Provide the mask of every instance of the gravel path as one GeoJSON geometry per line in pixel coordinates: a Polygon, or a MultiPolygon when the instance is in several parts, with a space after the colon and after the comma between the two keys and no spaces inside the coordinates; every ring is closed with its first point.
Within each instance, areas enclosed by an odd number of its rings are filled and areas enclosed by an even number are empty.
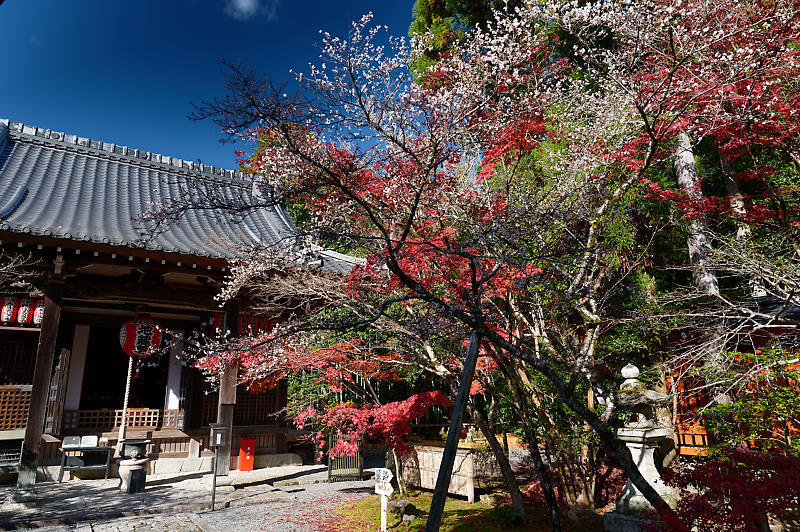
{"type": "Polygon", "coordinates": [[[373,494],[374,482],[370,481],[310,484],[283,488],[294,498],[278,500],[262,504],[224,509],[213,512],[201,512],[170,514],[161,514],[145,517],[133,517],[30,530],[57,532],[77,531],[82,532],[142,532],[159,531],[182,532],[253,532],[257,531],[284,532],[317,532],[324,529],[331,516],[329,509],[373,494]]]}

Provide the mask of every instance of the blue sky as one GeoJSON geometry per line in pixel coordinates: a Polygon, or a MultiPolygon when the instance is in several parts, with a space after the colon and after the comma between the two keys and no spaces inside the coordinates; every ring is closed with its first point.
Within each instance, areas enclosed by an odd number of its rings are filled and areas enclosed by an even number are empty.
{"type": "Polygon", "coordinates": [[[344,35],[351,21],[372,10],[376,23],[388,25],[392,34],[407,35],[414,0],[304,0],[6,0],[0,7],[0,117],[137,148],[229,168],[235,167],[234,151],[242,145],[220,144],[218,130],[212,122],[190,122],[185,116],[192,110],[189,103],[224,95],[225,81],[219,59],[240,60],[279,81],[290,81],[289,69],[306,72],[308,63],[317,61],[320,29],[344,35]]]}

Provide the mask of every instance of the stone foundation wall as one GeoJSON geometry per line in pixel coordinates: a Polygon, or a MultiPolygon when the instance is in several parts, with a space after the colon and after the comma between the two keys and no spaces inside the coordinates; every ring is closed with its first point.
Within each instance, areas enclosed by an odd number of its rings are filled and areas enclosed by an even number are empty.
{"type": "MultiPolygon", "coordinates": [[[[198,458],[160,458],[152,460],[148,463],[148,475],[172,475],[198,473],[211,473],[213,457],[200,457],[198,458]]],[[[302,465],[302,460],[300,456],[294,453],[279,453],[273,454],[255,455],[254,469],[302,465]]],[[[60,468],[58,465],[45,465],[38,468],[37,477],[37,482],[52,481],[57,481],[60,468]]],[[[102,471],[90,470],[86,471],[64,471],[64,481],[75,479],[101,479],[104,475],[102,471]]],[[[0,477],[0,485],[12,484],[16,482],[16,473],[2,473],[0,477]]],[[[118,477],[116,463],[112,461],[109,477],[118,477]]],[[[239,459],[235,456],[231,456],[232,470],[236,469],[239,459]]]]}
{"type": "MultiPolygon", "coordinates": [[[[435,488],[444,448],[431,446],[414,446],[411,453],[401,457],[402,476],[408,485],[429,489],[435,488]]],[[[469,503],[475,502],[475,465],[472,451],[459,449],[456,456],[448,492],[466,497],[469,503]]]]}

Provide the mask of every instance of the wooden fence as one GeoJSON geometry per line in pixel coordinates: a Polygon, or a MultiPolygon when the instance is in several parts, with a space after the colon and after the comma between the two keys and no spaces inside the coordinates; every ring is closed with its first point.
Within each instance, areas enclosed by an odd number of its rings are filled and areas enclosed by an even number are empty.
{"type": "MultiPolygon", "coordinates": [[[[333,457],[329,456],[328,461],[328,477],[329,481],[361,480],[363,476],[363,455],[360,447],[354,456],[345,456],[333,457]]],[[[331,434],[329,442],[329,450],[335,446],[337,438],[335,434],[331,434]]]]}

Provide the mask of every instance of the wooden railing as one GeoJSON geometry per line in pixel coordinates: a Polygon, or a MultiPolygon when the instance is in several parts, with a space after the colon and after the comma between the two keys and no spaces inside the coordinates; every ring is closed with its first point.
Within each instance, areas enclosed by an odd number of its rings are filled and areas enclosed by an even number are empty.
{"type": "MultiPolygon", "coordinates": [[[[115,410],[104,409],[100,410],[80,410],[64,412],[64,430],[94,429],[99,430],[108,430],[119,428],[122,422],[122,409],[115,410]]],[[[130,408],[126,420],[126,427],[165,428],[178,428],[181,414],[181,410],[166,410],[142,408],[130,408]]]]}
{"type": "Polygon", "coordinates": [[[0,431],[22,429],[26,426],[31,395],[31,385],[2,385],[0,388],[0,431]]]}
{"type": "Polygon", "coordinates": [[[698,424],[686,424],[675,427],[675,434],[678,451],[681,455],[704,456],[708,456],[709,436],[703,426],[698,424]]]}
{"type": "MultiPolygon", "coordinates": [[[[280,389],[276,388],[262,392],[252,393],[239,389],[237,392],[233,423],[235,425],[269,425],[278,423],[277,412],[286,405],[280,403],[280,389]]],[[[206,425],[217,421],[218,401],[218,394],[203,395],[201,425],[206,425]]]]}

